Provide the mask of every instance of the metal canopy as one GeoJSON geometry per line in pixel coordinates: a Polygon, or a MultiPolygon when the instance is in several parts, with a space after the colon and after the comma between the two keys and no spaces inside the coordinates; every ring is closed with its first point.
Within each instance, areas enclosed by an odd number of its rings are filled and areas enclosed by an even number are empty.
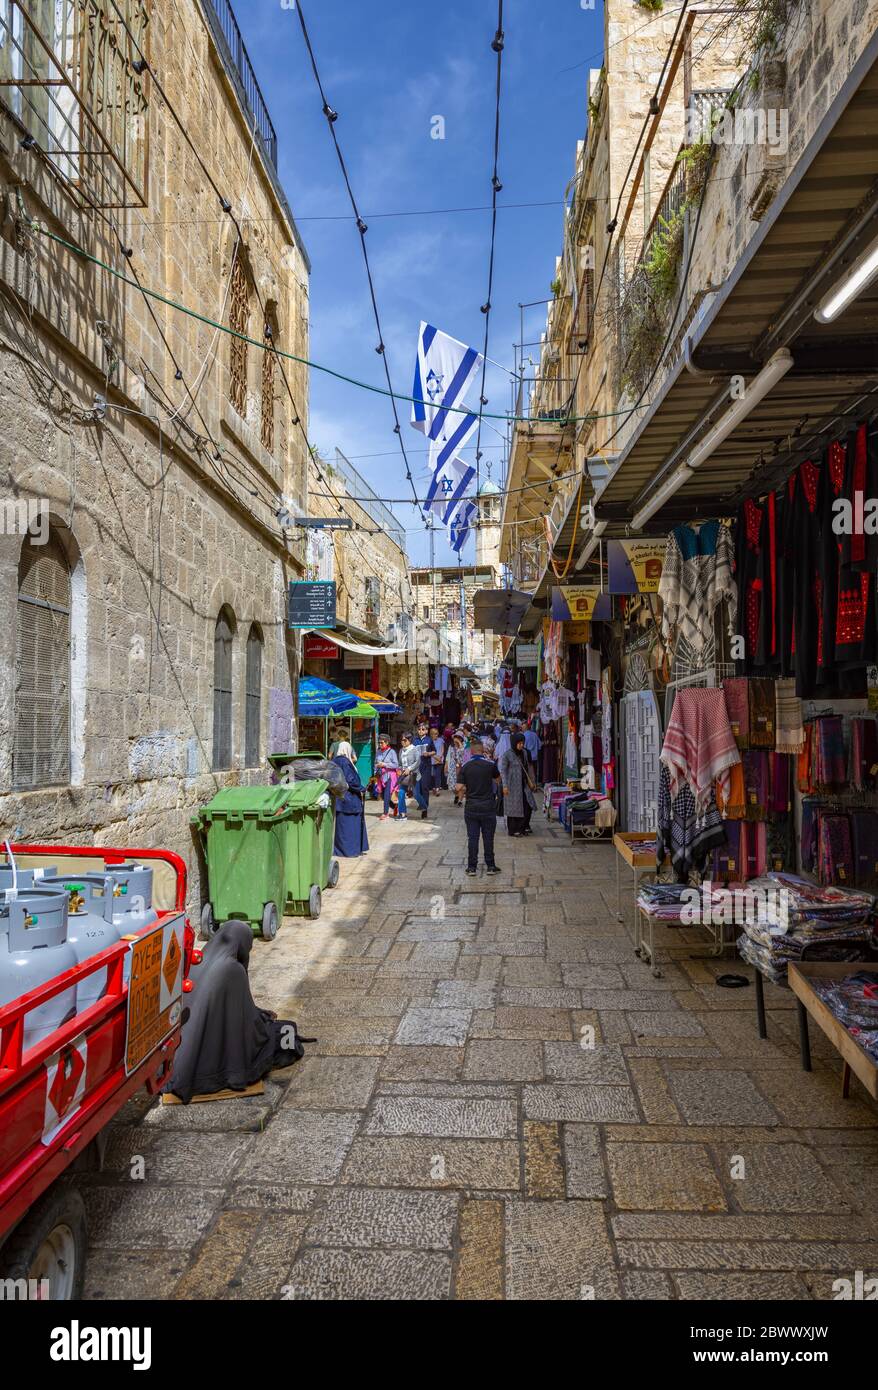
{"type": "Polygon", "coordinates": [[[489,631],[501,635],[514,635],[518,630],[521,619],[531,603],[531,595],[522,591],[498,589],[481,589],[474,596],[474,627],[478,630],[489,631]]]}
{"type": "Polygon", "coordinates": [[[708,412],[712,423],[727,409],[730,374],[754,375],[780,347],[788,347],[796,365],[654,517],[646,529],[661,533],[678,520],[733,508],[744,495],[764,490],[828,437],[878,405],[878,284],[862,294],[831,325],[819,324],[813,311],[856,256],[878,236],[878,37],[875,33],[846,80],[791,175],[691,340],[691,371],[682,355],[596,502],[596,519],[608,522],[606,535],[623,534],[631,517],[667,473],[675,451],[674,467],[705,432],[708,412]]]}

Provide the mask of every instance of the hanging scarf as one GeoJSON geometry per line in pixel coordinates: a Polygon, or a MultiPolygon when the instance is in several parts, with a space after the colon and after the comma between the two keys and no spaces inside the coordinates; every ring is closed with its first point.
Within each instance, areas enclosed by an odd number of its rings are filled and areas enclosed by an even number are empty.
{"type": "Polygon", "coordinates": [[[742,880],[745,871],[744,862],[744,852],[745,842],[742,838],[745,828],[739,821],[726,821],[724,827],[726,838],[726,845],[714,850],[713,854],[712,877],[723,882],[742,880]]]}
{"type": "Polygon", "coordinates": [[[687,782],[683,782],[676,796],[672,795],[669,770],[663,762],[660,771],[656,860],[659,870],[669,856],[678,881],[684,882],[693,869],[702,870],[710,851],[722,845],[726,840],[725,826],[718,812],[711,788],[703,813],[698,814],[695,799],[687,782]]]}
{"type": "Polygon", "coordinates": [[[766,825],[762,823],[751,823],[742,826],[745,850],[745,872],[743,876],[747,879],[757,878],[765,874],[767,867],[767,848],[766,825]]]}
{"type": "Polygon", "coordinates": [[[874,718],[856,718],[851,720],[851,748],[848,774],[850,783],[855,790],[860,791],[874,788],[878,771],[878,727],[874,718]]]}
{"type": "Polygon", "coordinates": [[[769,784],[768,810],[771,816],[786,815],[789,810],[790,756],[772,751],[767,754],[769,767],[769,784]]]}
{"type": "Polygon", "coordinates": [[[669,770],[671,794],[675,796],[685,782],[691,787],[699,815],[709,803],[715,804],[713,781],[720,780],[724,800],[728,797],[730,768],[741,760],[731,731],[722,690],[718,689],[683,689],[677,693],[661,754],[661,761],[669,770]]]}
{"type": "Polygon", "coordinates": [[[761,747],[770,748],[775,747],[775,715],[776,709],[775,682],[768,678],[754,678],[749,681],[749,742],[751,748],[761,747]]]}
{"type": "Polygon", "coordinates": [[[753,822],[762,821],[767,817],[769,797],[769,779],[768,754],[763,750],[749,750],[743,754],[743,767],[745,790],[745,820],[753,822]]]}
{"type": "Polygon", "coordinates": [[[851,813],[850,817],[852,834],[855,880],[856,886],[873,888],[878,882],[878,812],[871,810],[858,810],[851,813]]]}
{"type": "Polygon", "coordinates": [[[744,677],[733,677],[723,681],[723,691],[731,730],[739,749],[746,749],[749,745],[749,707],[748,680],[744,677]]]}
{"type": "Polygon", "coordinates": [[[722,814],[725,818],[735,821],[744,820],[746,813],[746,799],[743,764],[739,762],[730,769],[727,791],[727,795],[723,795],[723,788],[717,782],[717,803],[722,814]]]}
{"type": "Polygon", "coordinates": [[[825,814],[820,817],[818,835],[818,876],[821,883],[844,888],[854,886],[855,872],[850,820],[846,814],[825,814]]]}
{"type": "Polygon", "coordinates": [[[813,773],[815,786],[828,788],[845,784],[846,776],[845,750],[843,728],[843,720],[841,716],[830,715],[821,717],[815,721],[816,755],[813,773]]]}
{"type": "Polygon", "coordinates": [[[796,867],[792,837],[792,816],[786,815],[769,822],[766,829],[767,843],[767,870],[777,872],[796,867]]]}
{"type": "Polygon", "coordinates": [[[798,754],[805,745],[805,731],[803,723],[801,699],[796,695],[795,679],[781,679],[776,682],[776,748],[779,753],[798,754]]]}
{"type": "Polygon", "coordinates": [[[675,527],[668,540],[658,592],[662,600],[662,635],[668,643],[674,633],[684,638],[698,653],[712,639],[714,628],[714,615],[720,603],[726,602],[730,631],[736,619],[738,596],[734,575],[734,547],[728,526],[714,519],[696,527],[685,525],[675,527]]]}
{"type": "Polygon", "coordinates": [[[803,872],[813,872],[815,864],[817,844],[817,829],[822,803],[812,798],[804,798],[802,804],[801,856],[803,872]]]}

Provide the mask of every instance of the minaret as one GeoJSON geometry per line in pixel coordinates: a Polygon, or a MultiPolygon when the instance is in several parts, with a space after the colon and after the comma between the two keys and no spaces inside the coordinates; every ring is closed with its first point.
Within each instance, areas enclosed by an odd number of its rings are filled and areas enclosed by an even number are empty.
{"type": "Polygon", "coordinates": [[[500,558],[501,536],[501,515],[502,495],[499,486],[489,478],[481,486],[478,496],[479,523],[476,533],[476,567],[490,567],[492,574],[492,583],[494,587],[500,587],[501,568],[500,558]]]}

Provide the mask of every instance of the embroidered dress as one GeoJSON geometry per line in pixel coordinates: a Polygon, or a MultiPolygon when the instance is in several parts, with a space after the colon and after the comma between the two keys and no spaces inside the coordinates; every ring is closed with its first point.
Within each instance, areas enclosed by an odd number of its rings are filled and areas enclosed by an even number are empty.
{"type": "Polygon", "coordinates": [[[686,639],[697,653],[713,638],[715,613],[721,602],[726,604],[730,632],[734,630],[738,601],[738,592],[734,577],[734,549],[729,527],[714,519],[696,527],[684,525],[674,528],[668,540],[658,592],[663,604],[662,633],[666,641],[670,641],[673,634],[686,639]]]}

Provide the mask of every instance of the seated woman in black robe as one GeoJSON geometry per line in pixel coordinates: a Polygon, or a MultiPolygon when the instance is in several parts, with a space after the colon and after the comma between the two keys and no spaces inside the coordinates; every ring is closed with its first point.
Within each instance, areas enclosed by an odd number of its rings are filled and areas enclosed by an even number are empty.
{"type": "Polygon", "coordinates": [[[248,963],[253,940],[252,928],[243,921],[231,920],[223,924],[205,949],[203,964],[198,968],[182,1032],[182,1040],[175,1056],[171,1076],[164,1089],[188,1104],[194,1095],[209,1095],[224,1090],[242,1091],[265,1077],[272,1069],[292,1065],[304,1052],[294,1023],[279,1021],[273,1013],[258,1008],[253,1000],[248,975],[248,963]]]}
{"type": "Polygon", "coordinates": [[[343,773],[348,787],[347,794],[335,802],[335,831],[334,852],[340,857],[357,857],[369,850],[364,813],[365,790],[354,765],[355,756],[349,742],[341,742],[332,761],[343,773]]]}

